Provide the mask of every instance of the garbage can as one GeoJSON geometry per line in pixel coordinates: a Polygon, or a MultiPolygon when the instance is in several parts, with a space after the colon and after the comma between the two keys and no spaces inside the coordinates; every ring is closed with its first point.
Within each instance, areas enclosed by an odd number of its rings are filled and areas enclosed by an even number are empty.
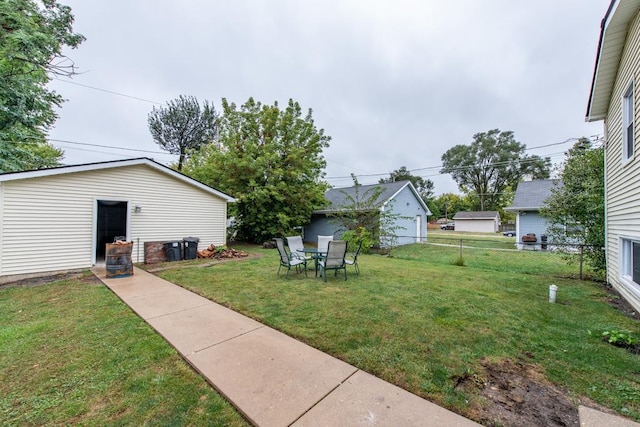
{"type": "Polygon", "coordinates": [[[172,241],[170,242],[166,242],[163,244],[165,253],[168,261],[178,261],[182,259],[181,254],[181,241],[172,241]]]}
{"type": "Polygon", "coordinates": [[[545,235],[541,235],[540,240],[541,238],[541,248],[542,250],[546,250],[547,248],[547,236],[545,235]]]}
{"type": "Polygon", "coordinates": [[[199,238],[195,237],[186,237],[183,239],[184,251],[184,259],[186,260],[197,259],[197,250],[198,246],[199,238]]]}

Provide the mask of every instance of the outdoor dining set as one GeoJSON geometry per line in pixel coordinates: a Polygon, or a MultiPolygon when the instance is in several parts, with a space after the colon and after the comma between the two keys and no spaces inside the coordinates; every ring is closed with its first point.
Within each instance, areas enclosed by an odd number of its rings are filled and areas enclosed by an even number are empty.
{"type": "Polygon", "coordinates": [[[348,242],[343,240],[334,240],[332,236],[318,236],[317,243],[315,247],[304,246],[301,236],[291,236],[284,238],[276,238],[275,241],[280,257],[280,265],[278,269],[278,275],[283,267],[287,268],[286,278],[290,270],[295,267],[297,272],[303,270],[306,277],[308,263],[313,261],[316,277],[323,277],[326,283],[327,277],[327,270],[333,270],[336,277],[339,270],[344,271],[344,280],[347,280],[347,274],[346,267],[352,265],[357,275],[359,272],[359,267],[357,263],[358,256],[362,246],[362,242],[359,243],[357,249],[352,253],[347,253],[348,247],[348,242]]]}

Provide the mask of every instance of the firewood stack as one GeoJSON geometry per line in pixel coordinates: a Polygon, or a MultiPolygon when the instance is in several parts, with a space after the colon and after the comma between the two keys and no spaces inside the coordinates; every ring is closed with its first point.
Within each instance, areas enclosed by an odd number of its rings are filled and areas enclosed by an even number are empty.
{"type": "Polygon", "coordinates": [[[234,258],[247,257],[248,255],[246,252],[230,248],[220,247],[216,247],[213,243],[206,248],[206,249],[197,251],[198,258],[206,258],[221,259],[234,258]]]}

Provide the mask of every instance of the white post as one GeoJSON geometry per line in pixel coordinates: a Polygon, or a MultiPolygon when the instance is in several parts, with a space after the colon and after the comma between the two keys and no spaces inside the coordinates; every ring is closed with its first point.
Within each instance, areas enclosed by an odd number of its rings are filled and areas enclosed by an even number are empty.
{"type": "Polygon", "coordinates": [[[557,290],[558,288],[557,286],[552,284],[549,288],[549,302],[551,303],[555,303],[556,301],[557,290]]]}

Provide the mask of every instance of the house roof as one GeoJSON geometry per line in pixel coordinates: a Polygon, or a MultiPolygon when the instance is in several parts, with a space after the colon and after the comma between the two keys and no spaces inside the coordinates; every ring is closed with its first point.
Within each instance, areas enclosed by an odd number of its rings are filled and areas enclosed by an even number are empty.
{"type": "Polygon", "coordinates": [[[551,194],[555,185],[560,186],[563,184],[558,180],[535,180],[533,181],[527,181],[519,183],[515,193],[514,200],[511,206],[505,208],[506,211],[533,210],[538,210],[543,206],[545,201],[551,194]]]}
{"type": "Polygon", "coordinates": [[[423,207],[429,216],[431,213],[415,188],[409,180],[387,183],[383,183],[367,185],[363,185],[341,188],[331,188],[324,193],[328,203],[327,208],[314,211],[314,213],[325,213],[338,211],[344,206],[351,206],[356,199],[364,200],[368,199],[376,188],[381,188],[382,190],[370,207],[377,209],[381,209],[400,192],[407,187],[411,190],[422,207],[423,207]]]}
{"type": "Polygon", "coordinates": [[[453,219],[456,220],[488,220],[488,219],[492,220],[499,216],[498,211],[459,211],[454,215],[453,219]]]}
{"type": "Polygon", "coordinates": [[[640,9],[640,0],[612,0],[606,13],[601,23],[601,30],[591,88],[587,109],[586,118],[588,122],[605,119],[612,94],[629,28],[630,24],[640,9]]]}
{"type": "Polygon", "coordinates": [[[4,173],[0,174],[0,183],[5,182],[26,179],[90,171],[124,167],[138,165],[145,165],[165,174],[199,188],[207,192],[223,199],[227,202],[232,203],[236,201],[234,198],[209,186],[157,162],[148,158],[135,158],[129,159],[63,166],[51,168],[26,171],[4,173]]]}

